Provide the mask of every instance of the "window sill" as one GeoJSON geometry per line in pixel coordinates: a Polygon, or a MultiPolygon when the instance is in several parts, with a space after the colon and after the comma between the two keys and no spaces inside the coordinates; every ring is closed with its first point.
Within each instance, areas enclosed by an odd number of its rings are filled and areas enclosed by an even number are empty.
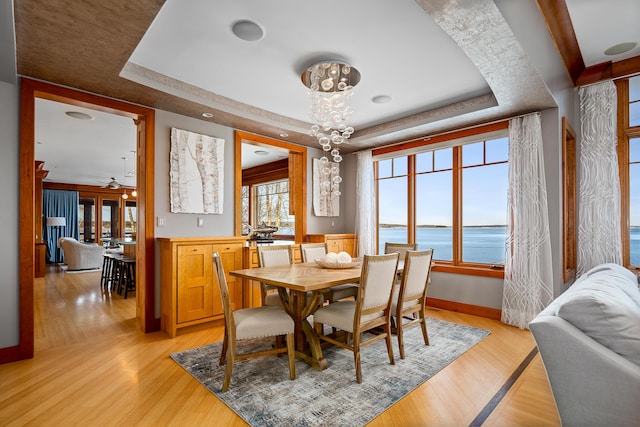
{"type": "Polygon", "coordinates": [[[488,277],[495,278],[504,279],[504,269],[501,265],[500,268],[492,268],[489,266],[456,266],[442,262],[436,261],[432,268],[432,271],[446,273],[488,277]]]}

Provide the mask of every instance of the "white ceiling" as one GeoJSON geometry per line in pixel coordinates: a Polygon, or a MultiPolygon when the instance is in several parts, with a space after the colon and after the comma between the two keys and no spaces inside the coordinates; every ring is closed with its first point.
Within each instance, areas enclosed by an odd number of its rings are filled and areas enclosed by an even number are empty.
{"type": "Polygon", "coordinates": [[[565,0],[568,8],[584,62],[587,67],[608,61],[618,61],[640,55],[640,0],[565,0]],[[613,57],[605,55],[604,51],[613,46],[627,42],[634,42],[639,43],[636,47],[628,52],[613,57]]]}
{"type": "MultiPolygon", "coordinates": [[[[392,117],[403,117],[435,107],[452,103],[452,99],[463,100],[492,92],[481,73],[455,43],[414,0],[374,0],[324,1],[311,11],[307,2],[296,0],[281,0],[277,3],[254,0],[240,2],[233,0],[195,0],[189,1],[169,0],[164,5],[128,62],[180,82],[241,103],[303,122],[308,122],[308,89],[301,83],[300,74],[310,65],[324,59],[340,59],[360,70],[361,79],[351,100],[354,111],[352,124],[359,129],[387,121],[392,117]],[[241,18],[254,21],[265,30],[263,38],[253,42],[241,40],[233,34],[230,26],[241,18]],[[371,98],[382,94],[391,96],[394,100],[384,105],[372,103],[371,98]],[[407,49],[407,39],[426,41],[425,49],[407,49]]],[[[145,82],[136,75],[125,73],[125,77],[145,82]]]]}
{"type": "Polygon", "coordinates": [[[135,171],[136,127],[132,119],[112,114],[38,98],[35,107],[35,160],[45,161],[45,169],[49,171],[45,180],[54,182],[104,186],[114,178],[121,184],[128,186],[135,186],[135,171]],[[81,120],[64,114],[69,111],[84,113],[94,118],[90,120],[81,120]]]}
{"type": "MultiPolygon", "coordinates": [[[[305,133],[309,126],[307,92],[299,77],[305,67],[321,59],[341,59],[360,70],[362,77],[351,100],[354,111],[352,122],[356,130],[348,149],[352,151],[393,138],[430,132],[449,127],[553,106],[555,102],[522,45],[522,29],[512,16],[530,16],[531,37],[544,37],[545,26],[533,1],[491,0],[354,0],[348,1],[328,0],[309,9],[307,3],[291,0],[277,2],[218,0],[167,0],[123,69],[120,76],[220,110],[265,123],[289,134],[305,133]],[[241,19],[252,19],[264,29],[264,38],[254,42],[241,41],[230,31],[233,23],[241,19]],[[377,95],[390,95],[392,102],[377,105],[370,100],[377,95]]],[[[49,181],[102,185],[123,175],[123,156],[129,158],[135,148],[135,129],[130,119],[89,111],[96,119],[82,122],[63,115],[69,108],[50,101],[37,101],[36,159],[45,161],[49,181]]],[[[618,43],[640,40],[640,0],[566,0],[586,66],[610,60],[615,61],[640,55],[640,47],[616,57],[605,56],[602,51],[618,43]]],[[[133,162],[128,162],[128,172],[133,171],[133,162]]]]}

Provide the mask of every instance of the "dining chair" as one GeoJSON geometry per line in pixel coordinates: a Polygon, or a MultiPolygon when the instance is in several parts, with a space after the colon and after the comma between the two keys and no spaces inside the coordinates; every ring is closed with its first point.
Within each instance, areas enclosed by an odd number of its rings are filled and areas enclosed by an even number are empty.
{"type": "MultiPolygon", "coordinates": [[[[351,297],[356,298],[358,285],[352,284],[344,284],[331,287],[324,291],[323,294],[324,299],[331,303],[335,302],[339,300],[351,297]]],[[[316,259],[323,258],[327,253],[327,247],[326,243],[309,243],[305,244],[301,244],[300,246],[303,262],[312,262],[316,259]]]]}
{"type": "Polygon", "coordinates": [[[432,263],[433,248],[421,251],[407,251],[405,255],[404,268],[400,284],[394,288],[391,309],[392,330],[397,333],[398,342],[401,360],[405,358],[403,332],[407,328],[419,324],[421,325],[425,345],[429,345],[425,311],[426,298],[432,263]],[[409,320],[406,324],[402,322],[409,320]]]}
{"type": "Polygon", "coordinates": [[[225,327],[223,344],[219,364],[226,364],[225,374],[222,388],[222,392],[228,391],[235,361],[255,357],[274,354],[287,353],[289,365],[290,379],[295,380],[294,321],[281,306],[272,306],[248,308],[232,311],[228,286],[221,259],[218,253],[214,252],[212,256],[223,306],[225,327]],[[248,353],[237,354],[237,341],[241,340],[284,335],[286,339],[286,347],[279,347],[248,353]]]}
{"type": "MultiPolygon", "coordinates": [[[[405,243],[385,242],[385,247],[384,254],[395,253],[399,253],[399,261],[404,262],[405,257],[405,253],[410,250],[418,250],[418,243],[405,243]]],[[[401,275],[402,267],[397,272],[397,282],[401,281],[401,275]]]]}
{"type": "Polygon", "coordinates": [[[418,243],[405,243],[385,242],[385,246],[384,253],[386,254],[395,253],[399,253],[399,260],[404,260],[406,252],[410,250],[414,251],[418,249],[418,243]]]}
{"type": "MultiPolygon", "coordinates": [[[[257,246],[260,267],[266,267],[292,264],[291,249],[290,245],[275,245],[271,246],[257,246]]],[[[282,305],[281,300],[276,287],[265,283],[261,283],[261,300],[263,306],[278,306],[282,305]]]]}
{"type": "Polygon", "coordinates": [[[332,335],[319,334],[320,340],[328,342],[342,348],[353,351],[357,382],[362,383],[360,348],[384,338],[390,363],[395,365],[390,332],[391,297],[398,263],[398,253],[383,255],[364,255],[360,283],[355,301],[351,300],[343,300],[319,308],[314,314],[315,331],[324,331],[323,325],[328,325],[346,332],[344,343],[332,335]],[[363,332],[382,326],[382,332],[377,331],[368,338],[363,340],[363,332]]]}

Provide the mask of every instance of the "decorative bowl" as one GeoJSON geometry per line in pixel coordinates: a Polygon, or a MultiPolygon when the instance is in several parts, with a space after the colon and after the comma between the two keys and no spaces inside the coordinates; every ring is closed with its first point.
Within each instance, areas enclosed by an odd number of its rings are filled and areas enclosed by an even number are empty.
{"type": "Polygon", "coordinates": [[[362,260],[355,258],[353,258],[351,263],[330,262],[326,262],[321,259],[315,259],[315,262],[323,268],[332,269],[341,269],[356,268],[360,266],[362,262],[362,260]]]}

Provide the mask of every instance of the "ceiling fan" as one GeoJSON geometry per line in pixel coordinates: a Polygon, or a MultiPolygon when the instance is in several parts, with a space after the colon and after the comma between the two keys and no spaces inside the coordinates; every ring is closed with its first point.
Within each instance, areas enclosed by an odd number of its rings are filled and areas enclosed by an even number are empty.
{"type": "Polygon", "coordinates": [[[104,186],[103,188],[109,188],[114,190],[122,187],[122,184],[118,183],[115,177],[111,177],[111,181],[104,186]]]}

